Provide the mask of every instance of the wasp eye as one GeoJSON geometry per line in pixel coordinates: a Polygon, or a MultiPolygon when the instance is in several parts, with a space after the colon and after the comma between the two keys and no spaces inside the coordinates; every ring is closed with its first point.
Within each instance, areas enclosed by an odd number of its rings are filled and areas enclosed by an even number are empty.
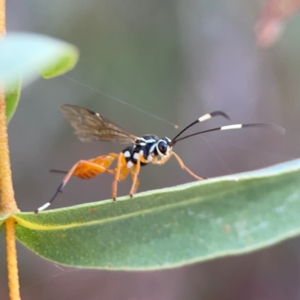
{"type": "Polygon", "coordinates": [[[158,148],[161,153],[164,154],[167,152],[167,148],[168,148],[166,143],[164,142],[159,142],[158,144],[158,148]]]}

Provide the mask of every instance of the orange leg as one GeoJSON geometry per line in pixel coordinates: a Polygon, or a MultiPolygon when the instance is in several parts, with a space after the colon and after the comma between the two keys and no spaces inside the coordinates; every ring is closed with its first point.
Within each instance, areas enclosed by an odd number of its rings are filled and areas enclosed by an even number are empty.
{"type": "Polygon", "coordinates": [[[132,199],[133,195],[136,191],[139,184],[138,176],[140,171],[140,167],[141,155],[138,156],[137,162],[134,169],[131,171],[132,175],[133,183],[129,194],[132,199]]]}
{"type": "Polygon", "coordinates": [[[123,153],[121,152],[118,157],[118,160],[115,172],[115,178],[112,185],[112,197],[114,201],[116,200],[117,192],[117,182],[121,180],[123,180],[128,176],[129,172],[131,172],[133,183],[130,192],[130,198],[135,193],[139,184],[138,176],[140,169],[140,163],[142,162],[147,163],[147,162],[142,155],[139,155],[137,162],[132,168],[128,168],[127,165],[126,160],[123,153]]]}
{"type": "Polygon", "coordinates": [[[117,167],[116,165],[115,176],[112,186],[112,197],[114,202],[116,200],[117,192],[117,184],[120,179],[121,175],[121,170],[128,167],[126,165],[126,160],[124,155],[122,151],[118,156],[117,167]]]}
{"type": "Polygon", "coordinates": [[[161,165],[165,163],[170,159],[173,154],[174,156],[177,160],[182,169],[186,170],[190,175],[199,180],[204,180],[205,178],[197,176],[197,175],[193,173],[190,169],[186,167],[181,159],[174,151],[170,152],[169,156],[166,157],[158,161],[152,161],[154,164],[161,165]]]}
{"type": "Polygon", "coordinates": [[[113,153],[109,153],[111,154],[98,157],[94,159],[88,160],[81,160],[78,162],[71,168],[63,179],[60,185],[54,195],[49,202],[38,208],[35,212],[36,213],[45,209],[50,206],[55,199],[62,191],[72,175],[76,176],[83,179],[88,179],[98,175],[98,174],[106,172],[112,174],[114,173],[114,170],[109,170],[107,169],[115,158],[113,153]]]}
{"type": "Polygon", "coordinates": [[[82,179],[89,179],[98,175],[105,172],[111,174],[115,173],[114,172],[113,170],[110,170],[102,166],[97,164],[90,161],[82,160],[81,160],[75,164],[70,170],[64,178],[62,182],[65,185],[69,180],[72,175],[78,177],[82,179]]]}
{"type": "Polygon", "coordinates": [[[136,172],[132,172],[132,174],[131,172],[133,183],[135,179],[135,183],[132,184],[132,187],[130,193],[130,197],[134,197],[133,196],[136,192],[139,185],[139,178],[138,180],[137,176],[135,176],[136,172]]]}

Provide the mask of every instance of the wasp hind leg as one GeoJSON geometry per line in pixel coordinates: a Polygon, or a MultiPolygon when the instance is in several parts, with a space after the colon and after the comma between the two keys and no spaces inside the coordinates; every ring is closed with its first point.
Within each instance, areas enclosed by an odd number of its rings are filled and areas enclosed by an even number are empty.
{"type": "Polygon", "coordinates": [[[118,154],[110,153],[110,154],[98,157],[93,159],[87,160],[81,160],[78,162],[69,170],[59,186],[57,190],[49,202],[46,203],[42,206],[35,210],[35,213],[42,211],[49,207],[59,194],[60,194],[72,175],[78,177],[82,179],[89,179],[98,175],[105,172],[107,173],[114,174],[114,170],[109,170],[108,168],[111,164],[116,158],[118,154]]]}

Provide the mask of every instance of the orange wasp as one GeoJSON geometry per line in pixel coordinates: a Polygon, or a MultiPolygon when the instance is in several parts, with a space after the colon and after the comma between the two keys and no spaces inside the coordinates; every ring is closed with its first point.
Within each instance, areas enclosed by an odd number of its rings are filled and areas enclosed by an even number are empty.
{"type": "Polygon", "coordinates": [[[87,160],[79,160],[68,172],[60,171],[56,171],[67,173],[51,200],[40,207],[34,212],[37,213],[49,207],[54,200],[63,189],[72,175],[84,179],[89,179],[103,173],[113,174],[114,178],[112,186],[112,197],[115,202],[117,194],[117,185],[118,181],[124,180],[130,173],[133,181],[129,195],[131,198],[136,191],[139,184],[138,176],[140,171],[140,167],[152,163],[157,165],[161,165],[165,163],[173,156],[176,158],[180,166],[192,176],[198,180],[206,179],[195,175],[190,169],[186,167],[181,159],[173,150],[173,146],[178,142],[196,135],[214,131],[225,130],[239,129],[247,127],[263,127],[270,126],[278,130],[279,132],[284,133],[284,129],[278,125],[263,123],[239,124],[229,125],[198,132],[181,137],[181,134],[194,125],[217,116],[221,116],[229,120],[228,115],[221,111],[216,111],[202,116],[187,126],[172,139],[167,137],[159,138],[157,136],[148,134],[141,137],[138,137],[128,132],[99,114],[82,107],[71,105],[64,105],[60,107],[64,117],[75,129],[75,132],[81,141],[85,142],[98,141],[111,141],[131,145],[118,154],[112,153],[87,160]],[[117,160],[115,168],[109,169],[114,160],[117,160]]]}

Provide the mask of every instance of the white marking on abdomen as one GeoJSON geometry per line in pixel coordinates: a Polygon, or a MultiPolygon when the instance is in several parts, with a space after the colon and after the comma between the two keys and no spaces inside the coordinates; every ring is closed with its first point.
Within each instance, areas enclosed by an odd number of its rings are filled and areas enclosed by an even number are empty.
{"type": "Polygon", "coordinates": [[[144,155],[144,151],[142,150],[140,150],[139,153],[142,157],[144,155]]]}
{"type": "Polygon", "coordinates": [[[133,158],[137,160],[138,160],[139,156],[139,153],[134,153],[133,158]]]}
{"type": "Polygon", "coordinates": [[[128,161],[127,164],[127,168],[130,168],[128,169],[132,168],[133,164],[131,161],[128,161]]]}
{"type": "Polygon", "coordinates": [[[202,122],[211,118],[211,115],[209,114],[207,114],[203,116],[198,119],[199,122],[202,122]]]}
{"type": "Polygon", "coordinates": [[[153,158],[154,157],[150,154],[149,156],[148,154],[147,161],[151,162],[153,158]]]}
{"type": "Polygon", "coordinates": [[[233,125],[230,125],[221,127],[221,130],[227,130],[234,129],[238,129],[242,128],[243,125],[241,124],[237,124],[233,125]]]}
{"type": "Polygon", "coordinates": [[[127,158],[131,156],[130,152],[129,151],[125,151],[124,154],[125,157],[127,158]]]}

